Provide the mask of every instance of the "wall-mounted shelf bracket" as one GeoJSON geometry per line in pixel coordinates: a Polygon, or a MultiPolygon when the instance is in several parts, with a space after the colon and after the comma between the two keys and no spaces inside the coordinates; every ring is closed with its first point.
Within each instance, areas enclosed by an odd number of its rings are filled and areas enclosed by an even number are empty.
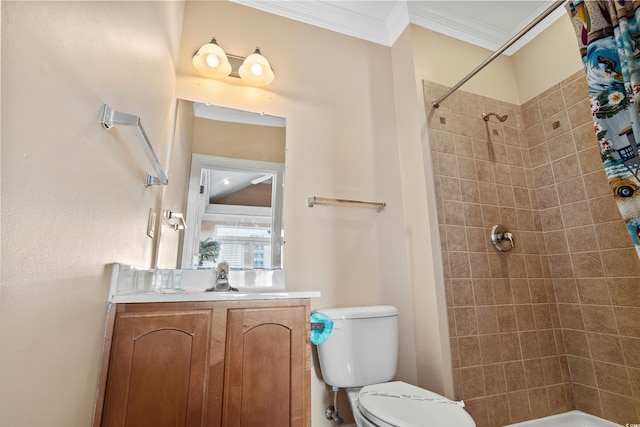
{"type": "Polygon", "coordinates": [[[101,114],[101,124],[104,129],[108,131],[112,126],[130,126],[135,128],[134,130],[143,148],[157,175],[153,176],[147,173],[145,187],[156,185],[168,185],[168,179],[155,153],[146,133],[143,128],[139,117],[134,115],[119,112],[112,109],[104,103],[101,114]]]}

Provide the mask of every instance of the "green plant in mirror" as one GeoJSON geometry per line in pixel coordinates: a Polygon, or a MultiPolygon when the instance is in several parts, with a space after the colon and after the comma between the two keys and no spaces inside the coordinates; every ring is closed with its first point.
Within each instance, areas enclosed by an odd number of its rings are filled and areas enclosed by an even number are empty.
{"type": "Polygon", "coordinates": [[[214,240],[209,237],[209,238],[200,241],[199,246],[199,262],[198,266],[201,267],[203,266],[204,262],[211,262],[215,263],[216,260],[219,255],[220,251],[220,243],[214,240]]]}

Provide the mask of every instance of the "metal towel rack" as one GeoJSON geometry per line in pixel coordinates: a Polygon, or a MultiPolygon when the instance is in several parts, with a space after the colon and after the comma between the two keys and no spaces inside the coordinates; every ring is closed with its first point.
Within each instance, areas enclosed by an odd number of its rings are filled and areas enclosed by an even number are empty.
{"type": "Polygon", "coordinates": [[[102,109],[101,118],[101,124],[104,129],[108,131],[112,126],[131,126],[135,128],[136,135],[140,141],[143,148],[157,175],[157,177],[147,174],[145,183],[145,187],[156,185],[168,185],[168,177],[164,171],[142,126],[139,117],[134,115],[115,111],[106,104],[104,104],[102,109]]]}
{"type": "Polygon", "coordinates": [[[377,212],[381,212],[386,206],[386,202],[374,202],[342,199],[328,198],[312,196],[307,199],[308,207],[312,207],[316,204],[342,204],[340,203],[371,206],[375,207],[377,212]]]}

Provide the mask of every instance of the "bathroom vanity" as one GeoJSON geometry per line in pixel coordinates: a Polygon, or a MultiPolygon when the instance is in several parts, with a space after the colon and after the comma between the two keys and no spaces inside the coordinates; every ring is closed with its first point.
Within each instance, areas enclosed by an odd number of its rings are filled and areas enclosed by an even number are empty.
{"type": "MultiPolygon", "coordinates": [[[[94,427],[136,426],[141,427],[183,426],[187,427],[208,426],[310,426],[310,343],[309,339],[310,297],[319,293],[221,293],[209,292],[190,302],[188,295],[140,295],[141,302],[110,303],[108,324],[103,355],[101,384],[97,401],[94,427]]],[[[136,300],[135,296],[128,296],[128,300],[136,300]]]]}

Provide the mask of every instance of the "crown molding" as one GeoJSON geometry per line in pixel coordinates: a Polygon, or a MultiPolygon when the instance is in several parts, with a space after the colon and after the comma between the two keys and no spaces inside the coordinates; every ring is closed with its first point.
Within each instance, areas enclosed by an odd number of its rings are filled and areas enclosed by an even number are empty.
{"type": "MultiPolygon", "coordinates": [[[[387,46],[392,46],[409,23],[494,51],[501,47],[549,7],[553,0],[535,1],[541,5],[515,25],[508,25],[509,28],[516,28],[512,32],[491,24],[481,18],[462,16],[449,6],[452,1],[419,1],[403,0],[339,1],[231,0],[235,3],[347,35],[387,46]]],[[[560,7],[519,39],[503,53],[510,56],[567,12],[560,7]]]]}
{"type": "Polygon", "coordinates": [[[406,1],[395,1],[373,2],[378,7],[384,7],[388,9],[384,15],[379,18],[367,13],[360,13],[353,8],[341,6],[339,1],[301,1],[255,0],[232,0],[233,2],[270,13],[351,36],[387,46],[391,45],[395,40],[391,39],[390,34],[397,32],[399,34],[409,23],[406,1]],[[404,19],[404,26],[400,32],[396,29],[403,24],[404,19]]]}

